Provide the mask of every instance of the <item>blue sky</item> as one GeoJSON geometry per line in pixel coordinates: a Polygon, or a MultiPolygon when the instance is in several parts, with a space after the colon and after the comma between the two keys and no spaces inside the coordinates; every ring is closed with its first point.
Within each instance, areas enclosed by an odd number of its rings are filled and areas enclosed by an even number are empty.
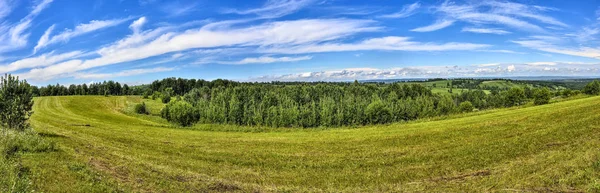
{"type": "Polygon", "coordinates": [[[92,0],[80,1],[58,0],[0,0],[0,73],[12,73],[36,85],[84,83],[109,79],[131,84],[140,84],[167,77],[199,78],[209,80],[221,78],[243,81],[315,81],[319,80],[334,81],[361,79],[451,77],[572,76],[600,76],[600,2],[593,0],[566,1],[560,0],[534,1],[530,0],[510,1],[469,1],[319,0],[214,1],[202,0],[92,0]]]}

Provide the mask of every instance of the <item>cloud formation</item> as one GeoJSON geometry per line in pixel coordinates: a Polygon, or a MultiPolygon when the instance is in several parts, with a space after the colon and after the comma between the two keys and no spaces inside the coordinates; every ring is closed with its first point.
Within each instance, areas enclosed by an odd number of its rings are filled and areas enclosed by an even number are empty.
{"type": "Polygon", "coordinates": [[[101,29],[118,25],[130,19],[129,17],[124,19],[104,20],[94,20],[89,22],[89,23],[77,25],[74,29],[67,29],[60,33],[50,38],[50,34],[54,28],[53,24],[40,39],[37,44],[34,48],[34,53],[43,48],[51,44],[62,42],[66,42],[75,37],[79,36],[96,31],[101,29]]]}
{"type": "Polygon", "coordinates": [[[600,71],[600,63],[564,62],[534,62],[532,63],[504,63],[481,64],[466,66],[412,66],[406,67],[385,69],[371,68],[357,68],[299,73],[278,75],[268,75],[250,78],[248,81],[343,81],[362,80],[385,79],[435,78],[444,77],[448,78],[469,77],[502,77],[527,76],[534,73],[538,76],[596,76],[600,71]],[[555,64],[550,66],[539,64],[555,64]]]}
{"type": "Polygon", "coordinates": [[[421,4],[418,2],[414,2],[416,3],[406,5],[398,12],[390,14],[382,15],[378,17],[383,18],[405,18],[411,16],[417,12],[415,11],[421,7],[421,4]]]}

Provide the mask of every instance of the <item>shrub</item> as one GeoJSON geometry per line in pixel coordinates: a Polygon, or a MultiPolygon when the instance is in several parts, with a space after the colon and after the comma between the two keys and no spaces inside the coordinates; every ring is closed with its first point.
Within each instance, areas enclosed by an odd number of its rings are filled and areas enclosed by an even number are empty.
{"type": "Polygon", "coordinates": [[[33,98],[31,86],[25,81],[19,81],[18,77],[16,77],[9,75],[5,75],[4,77],[0,77],[0,124],[8,128],[22,131],[28,127],[27,121],[33,112],[32,110],[33,102],[33,98]]]}
{"type": "Polygon", "coordinates": [[[512,87],[511,89],[504,93],[505,95],[505,104],[507,107],[516,106],[520,105],[525,102],[526,97],[524,89],[517,87],[512,87]]]}
{"type": "Polygon", "coordinates": [[[158,98],[162,98],[161,93],[157,91],[154,91],[154,92],[151,97],[152,100],[156,100],[158,98]]]}
{"type": "Polygon", "coordinates": [[[471,102],[467,101],[463,102],[462,101],[459,105],[459,110],[462,112],[472,112],[474,109],[474,107],[471,102]]]}
{"type": "Polygon", "coordinates": [[[539,105],[548,104],[551,98],[552,98],[552,94],[548,88],[544,88],[542,89],[537,89],[534,94],[534,103],[535,105],[539,105]]]}
{"type": "Polygon", "coordinates": [[[149,111],[148,111],[146,106],[144,102],[143,102],[139,104],[136,104],[134,108],[134,109],[136,113],[141,114],[149,114],[149,111]]]}
{"type": "Polygon", "coordinates": [[[590,95],[600,95],[600,81],[596,80],[593,81],[589,83],[584,87],[583,92],[590,95]]]}
{"type": "Polygon", "coordinates": [[[169,103],[166,107],[161,110],[161,116],[169,121],[177,124],[181,126],[191,126],[199,120],[199,111],[187,102],[179,100],[180,101],[174,101],[169,103]]]}
{"type": "Polygon", "coordinates": [[[376,124],[387,123],[392,121],[392,114],[390,109],[386,107],[382,101],[380,100],[376,100],[367,106],[367,107],[365,112],[370,123],[372,124],[376,124]]]}
{"type": "Polygon", "coordinates": [[[561,94],[562,96],[566,98],[567,97],[573,96],[574,94],[572,90],[568,89],[564,90],[561,92],[561,94]]]}
{"type": "Polygon", "coordinates": [[[168,104],[171,100],[171,96],[167,95],[163,95],[165,96],[162,96],[161,101],[166,104],[167,102],[168,104]]]}

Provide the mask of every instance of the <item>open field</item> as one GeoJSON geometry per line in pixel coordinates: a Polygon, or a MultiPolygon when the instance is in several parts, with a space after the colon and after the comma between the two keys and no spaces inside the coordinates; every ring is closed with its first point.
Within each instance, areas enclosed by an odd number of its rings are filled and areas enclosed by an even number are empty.
{"type": "MultiPolygon", "coordinates": [[[[354,128],[276,129],[269,132],[253,132],[254,128],[235,127],[239,132],[230,131],[233,126],[215,125],[197,125],[192,128],[178,128],[155,116],[129,113],[131,105],[143,101],[137,97],[69,96],[36,98],[31,125],[49,139],[57,142],[60,151],[48,153],[28,153],[23,156],[24,164],[30,168],[35,190],[46,192],[54,192],[67,190],[85,192],[130,191],[154,192],[209,191],[344,191],[348,192],[375,191],[385,192],[394,191],[474,191],[478,192],[493,191],[600,191],[600,97],[592,97],[527,108],[493,110],[453,116],[443,120],[416,122],[354,128]]],[[[146,100],[153,112],[161,107],[156,102],[146,100]]]]}

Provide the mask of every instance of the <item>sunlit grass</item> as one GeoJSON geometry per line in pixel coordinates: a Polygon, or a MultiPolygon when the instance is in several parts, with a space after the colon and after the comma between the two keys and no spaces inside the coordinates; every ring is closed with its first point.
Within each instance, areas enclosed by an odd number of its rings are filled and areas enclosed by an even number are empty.
{"type": "Polygon", "coordinates": [[[512,191],[598,191],[600,178],[600,97],[592,97],[533,107],[495,110],[455,116],[445,119],[353,128],[281,129],[267,129],[222,125],[197,125],[191,128],[179,128],[155,116],[161,102],[133,97],[71,96],[37,98],[31,123],[36,130],[47,134],[59,144],[60,152],[24,156],[25,162],[36,175],[32,178],[37,190],[47,192],[63,190],[104,192],[120,190],[129,191],[178,192],[201,191],[332,191],[361,192],[418,191],[437,192],[459,191],[463,192],[512,191]],[[143,99],[153,115],[138,115],[127,110],[143,99]]]}

